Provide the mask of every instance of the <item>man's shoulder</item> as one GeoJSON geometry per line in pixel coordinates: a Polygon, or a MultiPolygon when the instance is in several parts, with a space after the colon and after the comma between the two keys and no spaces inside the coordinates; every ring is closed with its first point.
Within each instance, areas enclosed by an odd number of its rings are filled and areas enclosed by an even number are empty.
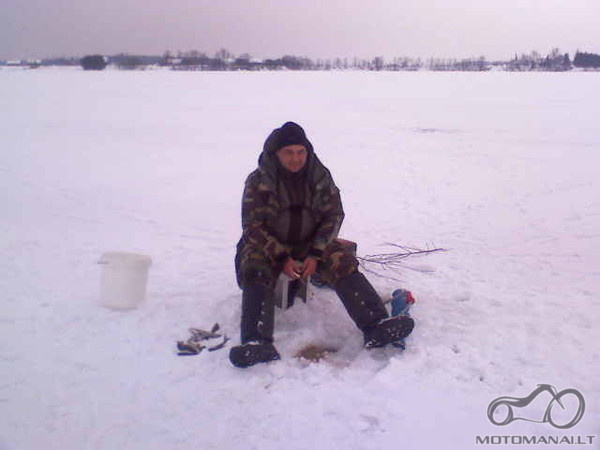
{"type": "Polygon", "coordinates": [[[329,188],[335,185],[332,175],[329,169],[322,163],[318,157],[315,156],[312,169],[312,179],[316,190],[320,190],[329,188]]]}
{"type": "Polygon", "coordinates": [[[252,183],[258,181],[260,181],[259,180],[261,176],[260,171],[259,169],[256,169],[250,173],[247,177],[245,183],[246,184],[252,183]]]}
{"type": "Polygon", "coordinates": [[[246,179],[245,184],[247,188],[252,188],[262,190],[270,190],[272,182],[269,177],[262,171],[258,168],[249,174],[246,179]]]}
{"type": "Polygon", "coordinates": [[[328,190],[337,188],[331,173],[328,168],[322,165],[319,169],[315,177],[315,186],[316,190],[328,190]]]}

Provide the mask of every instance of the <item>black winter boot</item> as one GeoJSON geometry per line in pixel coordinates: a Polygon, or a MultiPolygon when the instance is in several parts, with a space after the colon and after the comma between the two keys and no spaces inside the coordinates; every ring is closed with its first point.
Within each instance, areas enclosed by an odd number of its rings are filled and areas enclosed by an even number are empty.
{"type": "Polygon", "coordinates": [[[273,344],[270,342],[264,342],[253,341],[231,348],[229,356],[231,363],[237,367],[244,368],[251,366],[255,364],[268,362],[280,359],[280,356],[273,344]]]}
{"type": "Polygon", "coordinates": [[[339,281],[336,287],[336,292],[347,310],[350,316],[357,326],[364,333],[365,348],[382,347],[395,342],[409,335],[415,325],[413,319],[407,316],[390,317],[380,297],[363,274],[358,271],[353,273],[339,281]]]}
{"type": "Polygon", "coordinates": [[[267,362],[280,359],[280,356],[273,344],[274,320],[274,296],[273,289],[265,283],[251,282],[244,287],[242,297],[241,340],[242,344],[231,349],[229,356],[231,363],[237,367],[245,368],[261,362],[267,362]]]}
{"type": "Polygon", "coordinates": [[[383,347],[389,344],[402,348],[403,346],[403,339],[411,333],[414,327],[414,321],[410,316],[404,315],[400,315],[384,319],[375,326],[364,331],[364,346],[368,349],[383,347]]]}

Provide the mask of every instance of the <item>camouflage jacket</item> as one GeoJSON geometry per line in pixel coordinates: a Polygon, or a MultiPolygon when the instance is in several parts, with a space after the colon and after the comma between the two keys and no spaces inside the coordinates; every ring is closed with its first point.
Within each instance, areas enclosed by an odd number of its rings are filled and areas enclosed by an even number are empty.
{"type": "Polygon", "coordinates": [[[296,221],[301,220],[298,242],[289,242],[289,230],[292,213],[290,196],[282,179],[284,175],[275,154],[266,150],[260,156],[258,169],[251,173],[246,180],[242,203],[242,242],[263,249],[272,262],[282,262],[292,254],[292,249],[302,248],[304,255],[320,258],[327,245],[337,237],[344,215],[339,190],[335,184],[328,169],[318,159],[311,146],[305,169],[303,204],[300,212],[296,214],[296,221]]]}

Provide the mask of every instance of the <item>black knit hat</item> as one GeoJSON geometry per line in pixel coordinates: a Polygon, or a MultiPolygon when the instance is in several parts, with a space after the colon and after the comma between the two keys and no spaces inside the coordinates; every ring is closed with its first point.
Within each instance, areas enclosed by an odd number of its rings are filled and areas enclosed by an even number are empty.
{"type": "Polygon", "coordinates": [[[312,145],[308,139],[302,127],[293,122],[287,122],[280,128],[276,129],[270,134],[265,143],[265,150],[269,153],[273,153],[286,146],[293,145],[303,145],[309,152],[312,151],[312,145]]]}

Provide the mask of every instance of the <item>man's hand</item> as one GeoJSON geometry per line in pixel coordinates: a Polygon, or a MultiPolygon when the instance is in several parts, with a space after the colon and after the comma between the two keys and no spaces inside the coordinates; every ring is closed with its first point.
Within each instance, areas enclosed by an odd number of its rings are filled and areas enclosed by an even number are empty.
{"type": "Polygon", "coordinates": [[[306,280],[315,273],[317,268],[318,262],[315,258],[310,257],[306,258],[302,265],[301,274],[302,278],[306,280]]]}
{"type": "Polygon", "coordinates": [[[309,257],[301,264],[298,263],[291,258],[288,258],[285,262],[283,268],[283,273],[289,277],[289,278],[296,279],[302,278],[306,280],[312,275],[316,272],[318,262],[315,258],[309,257]]]}
{"type": "Polygon", "coordinates": [[[288,258],[285,262],[283,268],[283,273],[290,278],[295,279],[299,279],[302,274],[301,269],[297,263],[292,258],[288,258]]]}

